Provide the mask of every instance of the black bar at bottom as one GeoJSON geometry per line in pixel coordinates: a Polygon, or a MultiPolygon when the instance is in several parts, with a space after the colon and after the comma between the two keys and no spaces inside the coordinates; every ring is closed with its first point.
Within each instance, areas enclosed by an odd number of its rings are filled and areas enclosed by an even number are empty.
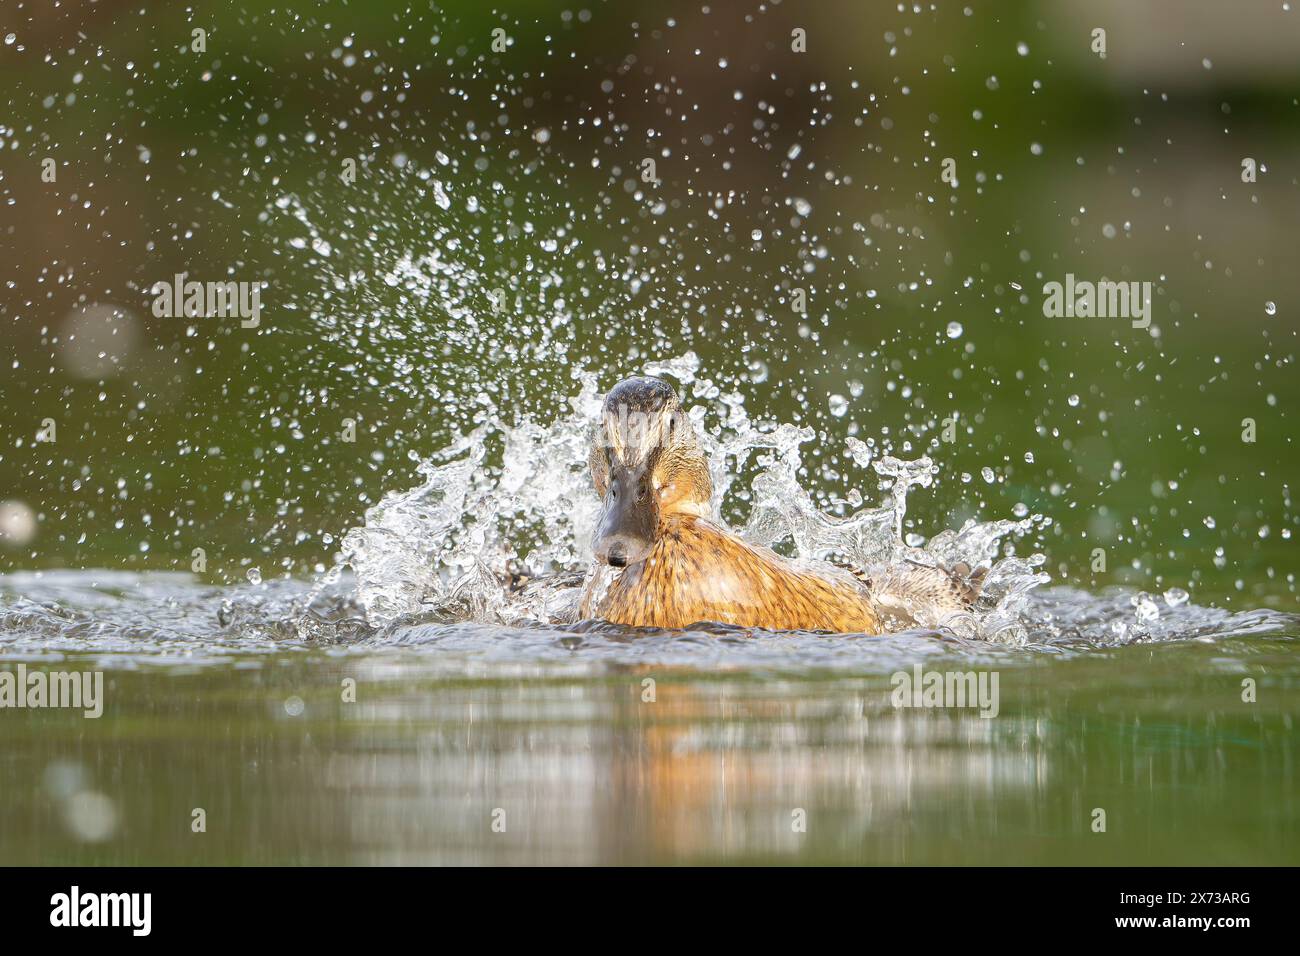
{"type": "Polygon", "coordinates": [[[689,924],[693,943],[711,934],[732,944],[748,936],[767,937],[775,925],[820,936],[829,928],[852,931],[864,942],[892,927],[927,943],[1044,930],[1055,938],[1130,937],[1148,939],[1202,937],[1228,944],[1254,932],[1284,933],[1293,918],[1292,869],[1031,869],[1027,868],[779,869],[576,869],[543,873],[530,869],[196,868],[0,869],[0,903],[7,941],[30,937],[96,939],[231,942],[283,940],[299,943],[383,942],[389,933],[418,934],[433,942],[446,932],[494,943],[514,933],[535,944],[572,933],[579,938],[606,924],[644,939],[669,935],[689,924]]]}

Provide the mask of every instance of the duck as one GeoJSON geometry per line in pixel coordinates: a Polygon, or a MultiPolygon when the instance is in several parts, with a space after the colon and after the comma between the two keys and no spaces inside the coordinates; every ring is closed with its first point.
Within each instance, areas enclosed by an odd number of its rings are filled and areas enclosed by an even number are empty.
{"type": "Polygon", "coordinates": [[[711,517],[713,486],[708,458],[672,386],[658,377],[638,376],[622,380],[606,394],[590,445],[587,464],[601,507],[592,544],[594,562],[580,592],[579,617],[629,626],[679,630],[704,621],[774,631],[813,631],[872,634],[916,623],[909,611],[922,601],[943,609],[969,609],[977,597],[987,569],[971,570],[969,566],[892,568],[873,576],[857,568],[785,558],[771,549],[750,543],[711,517]]]}

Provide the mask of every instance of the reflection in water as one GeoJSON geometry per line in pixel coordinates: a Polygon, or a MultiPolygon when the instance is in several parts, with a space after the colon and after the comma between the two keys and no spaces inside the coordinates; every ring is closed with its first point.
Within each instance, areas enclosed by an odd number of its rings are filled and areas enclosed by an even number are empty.
{"type": "Polygon", "coordinates": [[[1300,682],[1297,617],[1276,611],[1228,612],[1180,601],[1142,613],[1126,594],[1096,596],[1057,587],[1037,594],[1028,608],[1028,646],[1015,648],[916,630],[883,638],[751,633],[725,628],[669,633],[608,627],[511,627],[416,617],[371,629],[346,599],[289,579],[236,588],[210,588],[181,575],[63,572],[0,576],[0,669],[103,670],[103,718],[84,719],[80,711],[0,709],[0,863],[561,863],[806,862],[829,863],[1081,863],[1246,864],[1298,862],[1293,688],[1300,682]],[[978,709],[894,709],[891,674],[919,665],[930,672],[998,672],[997,717],[981,718],[978,709]],[[1105,812],[1106,832],[1092,832],[1096,810],[1105,812]]]}
{"type": "MultiPolygon", "coordinates": [[[[1001,664],[1001,714],[985,720],[974,710],[894,710],[887,673],[723,671],[593,662],[501,664],[422,651],[336,651],[237,657],[225,664],[155,669],[132,662],[106,672],[106,719],[91,722],[61,711],[3,711],[0,863],[645,863],[717,862],[1014,863],[1297,863],[1293,720],[1283,688],[1297,678],[1288,638],[1250,644],[1250,670],[1259,676],[1259,703],[1242,703],[1238,690],[1243,641],[1101,651],[1091,657],[1022,659],[1001,664]],[[1107,813],[1107,833],[1089,829],[1097,806],[1107,813]],[[194,808],[206,812],[206,833],[191,832],[194,808]],[[344,701],[344,679],[356,680],[356,703],[344,701]],[[296,716],[284,706],[294,696],[303,704],[296,716]],[[1140,684],[1115,676],[1142,672],[1140,684]]],[[[60,668],[104,666],[105,658],[73,654],[60,668]]]]}
{"type": "Polygon", "coordinates": [[[620,751],[613,778],[627,783],[625,798],[650,822],[653,851],[673,859],[696,859],[735,851],[768,857],[820,852],[829,832],[859,842],[872,831],[888,832],[904,825],[914,801],[940,798],[950,787],[964,787],[987,799],[996,785],[1013,790],[1030,786],[1044,763],[1043,754],[996,750],[994,728],[988,720],[939,714],[902,717],[887,704],[884,692],[860,681],[839,681],[817,688],[816,696],[805,700],[806,682],[773,681],[736,688],[717,683],[666,684],[651,720],[640,724],[633,748],[620,751]]]}

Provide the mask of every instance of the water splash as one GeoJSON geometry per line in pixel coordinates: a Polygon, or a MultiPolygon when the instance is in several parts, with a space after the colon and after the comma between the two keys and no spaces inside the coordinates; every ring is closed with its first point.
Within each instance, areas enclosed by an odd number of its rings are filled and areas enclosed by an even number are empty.
{"type": "MultiPolygon", "coordinates": [[[[571,413],[547,427],[528,420],[510,423],[493,410],[477,428],[416,466],[423,481],[409,491],[390,494],[366,512],[364,524],[343,536],[342,561],[356,574],[357,600],[372,625],[383,626],[411,614],[484,622],[560,623],[574,617],[578,580],[592,565],[590,543],[599,508],[586,468],[587,443],[602,402],[595,374],[579,371],[580,392],[569,402],[571,413]],[[520,591],[509,586],[523,578],[536,582],[520,591]]],[[[691,352],[670,361],[646,363],[643,373],[675,377],[712,467],[715,516],[734,509],[742,496],[750,501],[749,513],[737,533],[753,544],[783,549],[800,562],[822,562],[834,555],[862,570],[906,566],[991,568],[978,606],[958,614],[909,607],[911,620],[923,626],[943,627],[969,638],[1023,644],[1025,597],[1047,579],[1041,554],[1017,557],[1010,542],[1051,524],[1045,516],[987,522],[967,521],[958,531],[943,530],[922,547],[907,543],[903,531],[909,493],[929,487],[940,468],[927,456],[909,462],[889,455],[870,463],[886,499],[877,507],[860,507],[843,516],[822,511],[801,482],[802,448],[816,437],[812,429],[784,423],[764,429],[751,420],[739,393],[725,393],[699,374],[699,360],[691,352]],[[752,458],[759,470],[746,490],[738,482],[752,458]]],[[[859,467],[871,460],[869,446],[855,439],[849,452],[859,467]]]]}
{"type": "Polygon", "coordinates": [[[509,425],[496,413],[468,434],[416,466],[424,481],[408,491],[390,494],[366,512],[364,525],[349,531],[342,540],[342,561],[356,573],[358,600],[372,624],[385,624],[403,615],[425,612],[483,620],[507,620],[519,617],[522,609],[511,604],[505,582],[524,573],[575,571],[590,563],[590,542],[598,507],[587,487],[585,464],[587,434],[600,405],[594,375],[583,375],[580,394],[570,401],[574,412],[547,429],[529,421],[509,425]]]}

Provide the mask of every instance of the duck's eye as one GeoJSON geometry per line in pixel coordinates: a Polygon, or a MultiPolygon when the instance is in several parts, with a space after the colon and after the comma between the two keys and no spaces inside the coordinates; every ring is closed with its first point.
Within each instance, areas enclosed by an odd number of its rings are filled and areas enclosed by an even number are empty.
{"type": "Polygon", "coordinates": [[[637,501],[644,501],[647,496],[647,486],[644,480],[638,484],[637,493],[637,501]]]}

